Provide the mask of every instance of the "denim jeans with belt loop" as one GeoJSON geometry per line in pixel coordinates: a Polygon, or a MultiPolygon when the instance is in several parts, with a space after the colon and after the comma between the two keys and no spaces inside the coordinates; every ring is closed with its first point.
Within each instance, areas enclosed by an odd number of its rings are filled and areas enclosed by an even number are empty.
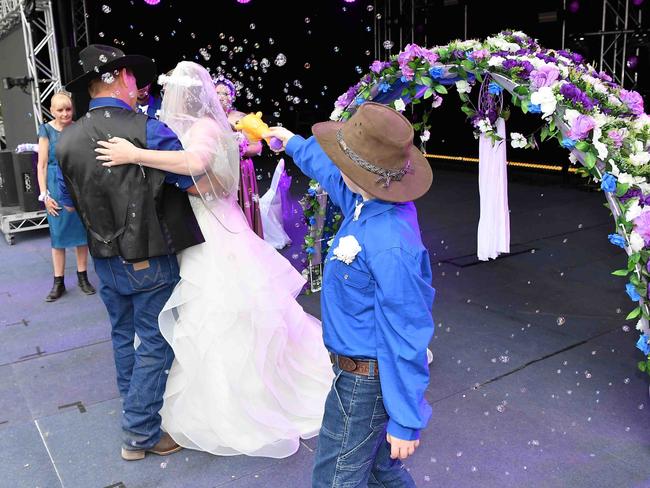
{"type": "Polygon", "coordinates": [[[179,267],[175,254],[151,258],[136,265],[125,262],[121,257],[101,258],[94,259],[95,269],[100,281],[99,292],[108,312],[112,328],[111,332],[118,386],[123,403],[122,427],[124,447],[128,449],[145,449],[153,447],[160,439],[161,418],[158,412],[162,406],[167,377],[173,360],[173,351],[160,332],[157,317],[179,280],[179,267]],[[141,342],[137,349],[133,348],[136,333],[141,342]]]}
{"type": "Polygon", "coordinates": [[[371,361],[368,377],[341,370],[336,356],[333,367],[335,375],[330,392],[326,400],[325,411],[319,437],[312,479],[312,488],[360,488],[364,487],[411,488],[416,486],[400,459],[390,459],[390,446],[386,439],[386,429],[388,418],[384,405],[379,378],[375,374],[377,362],[371,361]]]}

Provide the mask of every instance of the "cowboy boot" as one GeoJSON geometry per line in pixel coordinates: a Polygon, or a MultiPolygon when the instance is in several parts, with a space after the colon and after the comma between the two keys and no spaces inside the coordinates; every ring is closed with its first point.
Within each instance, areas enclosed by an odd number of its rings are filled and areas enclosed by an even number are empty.
{"type": "Polygon", "coordinates": [[[96,293],[96,289],[93,286],[88,280],[87,273],[86,271],[77,272],[78,281],[78,285],[84,294],[88,295],[92,295],[96,293]]]}
{"type": "Polygon", "coordinates": [[[64,281],[64,276],[59,277],[55,276],[53,286],[51,290],[44,301],[48,302],[52,302],[60,298],[66,291],[64,281]]]}

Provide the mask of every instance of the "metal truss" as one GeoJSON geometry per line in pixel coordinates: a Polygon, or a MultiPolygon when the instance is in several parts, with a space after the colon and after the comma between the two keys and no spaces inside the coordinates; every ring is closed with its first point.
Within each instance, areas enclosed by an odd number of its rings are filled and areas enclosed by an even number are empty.
{"type": "Polygon", "coordinates": [[[89,43],[88,30],[88,17],[86,7],[86,0],[72,0],[72,17],[74,41],[74,46],[87,46],[89,43]]]}
{"type": "Polygon", "coordinates": [[[27,78],[31,79],[30,88],[35,127],[36,129],[46,119],[51,120],[52,116],[44,103],[52,94],[61,88],[61,79],[51,0],[0,0],[0,38],[5,36],[19,24],[22,28],[27,68],[27,78]]]}
{"type": "Polygon", "coordinates": [[[631,0],[602,0],[602,19],[599,31],[582,33],[574,36],[600,38],[600,50],[598,63],[599,69],[607,72],[612,75],[615,81],[622,86],[635,87],[638,81],[638,73],[628,63],[633,55],[638,58],[641,48],[647,48],[650,41],[648,28],[644,28],[641,9],[633,6],[631,0]]]}

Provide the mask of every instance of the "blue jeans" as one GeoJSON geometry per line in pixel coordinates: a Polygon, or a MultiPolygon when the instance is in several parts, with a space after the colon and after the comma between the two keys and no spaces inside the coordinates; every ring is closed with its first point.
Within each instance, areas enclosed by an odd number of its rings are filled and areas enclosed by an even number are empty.
{"type": "Polygon", "coordinates": [[[124,262],[121,257],[94,258],[95,269],[100,281],[100,295],[107,309],[112,327],[112,339],[119,391],[123,401],[123,411],[122,422],[124,447],[128,449],[147,449],[159,442],[161,418],[158,412],[162,406],[168,372],[173,360],[173,351],[160,332],[158,325],[158,315],[171,294],[179,278],[179,269],[176,256],[168,255],[148,259],[149,266],[145,269],[135,270],[134,265],[124,262]],[[134,337],[136,333],[142,343],[134,350],[134,337]]]}
{"type": "Polygon", "coordinates": [[[334,364],[335,377],[326,402],[322,426],[320,431],[312,479],[312,488],[351,488],[374,487],[399,488],[416,486],[413,480],[400,460],[390,459],[390,445],[386,440],[386,428],[388,417],[383,404],[380,382],[376,376],[366,377],[343,371],[334,364]]]}

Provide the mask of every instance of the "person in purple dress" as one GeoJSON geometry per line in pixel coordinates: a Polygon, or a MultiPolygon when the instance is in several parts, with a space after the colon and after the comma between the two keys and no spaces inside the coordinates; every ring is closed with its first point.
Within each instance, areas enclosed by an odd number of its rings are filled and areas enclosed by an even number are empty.
{"type": "MultiPolygon", "coordinates": [[[[263,239],[264,235],[259,203],[259,195],[254,165],[252,157],[260,154],[262,150],[262,142],[249,142],[242,133],[238,131],[240,147],[240,183],[238,201],[245,215],[249,225],[258,236],[263,239]]],[[[233,104],[236,97],[236,87],[231,81],[222,75],[214,79],[215,89],[224,110],[233,129],[237,121],[247,115],[235,109],[233,104]]]]}

